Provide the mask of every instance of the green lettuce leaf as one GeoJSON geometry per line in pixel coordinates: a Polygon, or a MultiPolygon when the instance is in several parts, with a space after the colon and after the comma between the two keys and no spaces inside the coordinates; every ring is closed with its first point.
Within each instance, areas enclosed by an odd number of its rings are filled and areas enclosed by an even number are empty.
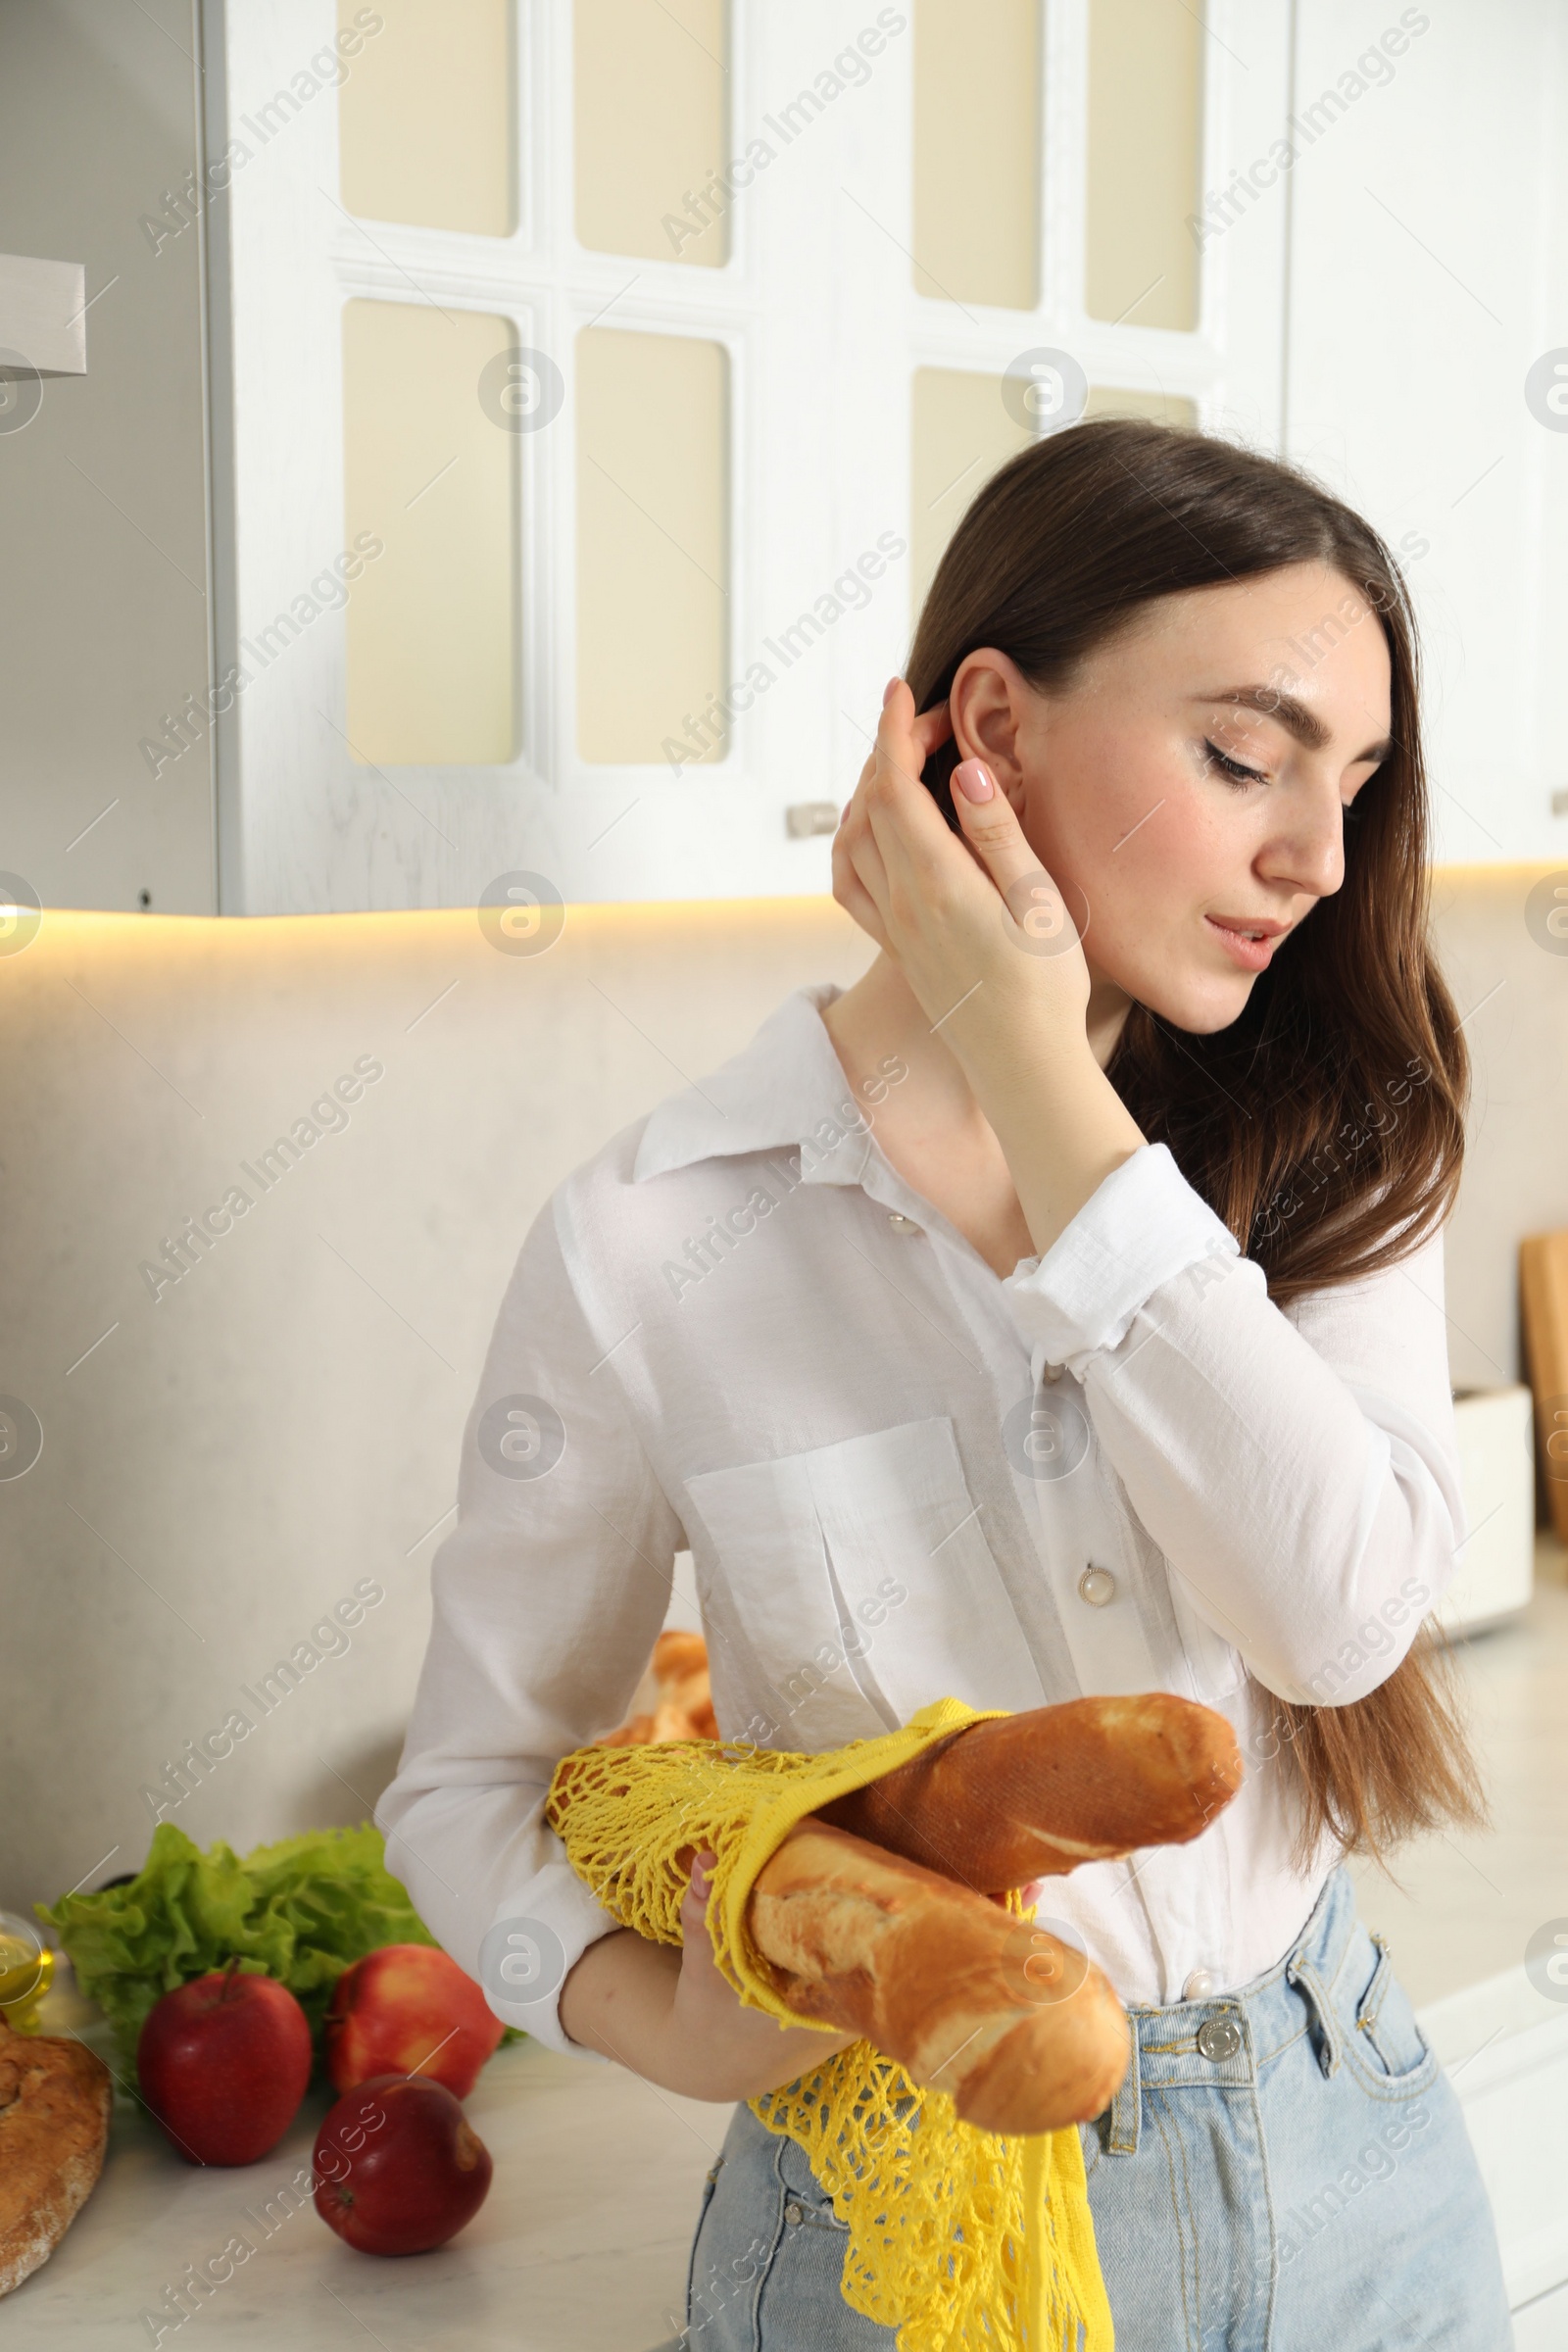
{"type": "Polygon", "coordinates": [[[258,1848],[242,1860],[220,1840],[205,1854],[172,1823],[158,1825],[141,1871],[132,1882],[91,1893],[71,1893],[35,1911],[56,1930],[84,1994],[98,2002],[112,2022],[126,2070],[133,2070],[137,2038],[147,2014],[164,1992],[237,1959],[241,1971],[276,1977],[301,2000],[319,2053],[321,2025],[337,1978],[350,1963],[388,1943],[436,1943],[384,1863],[382,1838],[372,1825],[310,1833],[258,1848]]]}

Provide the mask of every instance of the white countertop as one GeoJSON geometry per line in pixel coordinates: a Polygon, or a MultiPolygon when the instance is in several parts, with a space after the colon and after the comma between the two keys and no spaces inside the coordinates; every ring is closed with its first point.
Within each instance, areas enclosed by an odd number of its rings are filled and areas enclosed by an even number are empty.
{"type": "Polygon", "coordinates": [[[51,2260],[0,2304],[0,2346],[65,2352],[125,2352],[154,2341],[141,2314],[159,2309],[189,2264],[200,2270],[237,2231],[258,2248],[181,2328],[171,2319],[163,2347],[241,2345],[265,2352],[653,2352],[680,2329],[687,2257],[704,2179],[721,2144],[731,2110],[664,2094],[619,2069],[575,2061],[526,2041],[497,2051],[465,2107],[495,2162],[492,2188],[480,2213],[449,2246],[421,2256],[383,2260],[347,2247],[309,2206],[268,2223],[264,2208],[309,2160],[330,2095],[313,2091],[280,2147],[252,2167],[196,2170],[174,2155],[142,2111],[118,2094],[106,2173],[51,2260]]]}

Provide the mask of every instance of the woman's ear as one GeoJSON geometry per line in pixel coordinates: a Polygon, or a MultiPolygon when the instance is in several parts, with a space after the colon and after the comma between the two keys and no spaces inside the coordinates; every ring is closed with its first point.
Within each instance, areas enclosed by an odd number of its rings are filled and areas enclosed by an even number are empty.
{"type": "Polygon", "coordinates": [[[1025,793],[1020,738],[1029,687],[1010,658],[994,648],[980,648],[965,656],[955,674],[948,701],[955,741],[959,760],[978,759],[986,764],[1017,813],[1021,811],[1025,793]]]}

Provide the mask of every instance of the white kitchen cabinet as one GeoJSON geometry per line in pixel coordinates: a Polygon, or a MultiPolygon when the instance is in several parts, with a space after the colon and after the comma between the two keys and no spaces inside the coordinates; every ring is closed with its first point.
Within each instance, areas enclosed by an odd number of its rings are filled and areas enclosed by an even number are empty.
{"type": "Polygon", "coordinates": [[[1296,113],[1330,96],[1293,176],[1292,289],[1287,443],[1292,455],[1363,509],[1402,557],[1422,626],[1426,657],[1425,711],[1439,860],[1480,863],[1568,858],[1568,765],[1554,705],[1568,616],[1568,318],[1561,300],[1568,251],[1568,18],[1555,0],[1512,0],[1486,10],[1369,7],[1366,0],[1318,0],[1298,11],[1296,113]],[[1364,62],[1386,25],[1411,31],[1405,48],[1373,75],[1364,62]]]}
{"type": "MultiPolygon", "coordinates": [[[[165,123],[191,101],[191,162],[159,181],[141,157],[113,191],[167,289],[200,263],[178,348],[139,351],[138,368],[177,373],[193,415],[183,462],[202,449],[210,524],[198,559],[170,547],[195,596],[177,670],[122,697],[70,762],[71,818],[94,827],[84,858],[53,811],[42,818],[23,760],[3,781],[15,866],[49,904],[270,913],[476,904],[516,884],[570,902],[814,894],[830,887],[828,829],[863,760],[885,677],[903,664],[910,623],[911,379],[918,368],[973,376],[999,417],[1006,369],[1041,348],[1070,352],[1101,398],[1173,399],[1216,425],[1277,439],[1284,348],[1284,208],[1245,220],[1203,259],[1200,315],[1190,331],[1088,319],[1083,294],[1090,0],[1053,0],[1038,37],[1037,301],[1009,309],[916,293],[911,248],[915,8],[812,0],[787,11],[736,0],[727,16],[723,266],[587,250],[575,237],[570,0],[519,0],[512,29],[516,225],[487,235],[354,217],[341,200],[335,58],[396,36],[396,20],[317,0],[203,0],[183,39],[172,0],[160,0],[165,123]],[[434,764],[356,758],[345,716],[348,629],[337,581],[358,560],[345,525],[344,306],[377,301],[493,318],[560,373],[550,421],[515,435],[514,737],[509,758],[434,764]],[[699,338],[721,348],[726,368],[724,631],[712,692],[736,706],[721,760],[589,760],[579,751],[576,395],[581,337],[604,321],[621,335],[699,338]],[[178,804],[185,816],[176,856],[150,821],[178,804]]],[[[1204,187],[1267,142],[1284,107],[1289,69],[1285,0],[1247,9],[1246,58],[1219,32],[1201,43],[1204,187]]],[[[127,536],[132,563],[116,609],[117,663],[130,671],[153,607],[158,556],[127,536]]],[[[15,686],[22,710],[61,701],[61,653],[43,639],[15,686]]],[[[139,504],[157,491],[128,461],[115,488],[132,531],[164,537],[139,504]]],[[[85,23],[74,0],[47,0],[61,65],[85,23]]],[[[952,504],[952,519],[996,459],[984,432],[952,504]]],[[[67,484],[73,450],[37,450],[67,484]]],[[[29,529],[45,541],[48,499],[29,529]]]]}
{"type": "MultiPolygon", "coordinates": [[[[338,77],[365,75],[416,14],[309,0],[158,0],[108,31],[85,0],[39,0],[5,110],[60,117],[30,161],[29,251],[49,206],[117,221],[121,245],[88,262],[89,336],[104,331],[138,436],[96,422],[100,446],[84,456],[60,391],[39,429],[0,443],[0,522],[41,590],[12,646],[0,791],[6,865],[50,905],[284,914],[559,899],[568,903],[792,895],[830,887],[829,831],[863,760],[884,679],[905,662],[917,572],[1007,444],[1002,379],[1063,352],[1102,408],[1127,402],[1299,455],[1361,501],[1408,561],[1434,648],[1435,778],[1449,857],[1547,857],[1567,838],[1547,685],[1568,442],[1522,384],[1552,339],[1547,295],[1563,255],[1545,193],[1561,171],[1563,27],[1546,0],[1519,0],[1459,23],[1345,0],[1305,13],[1277,0],[1213,0],[1193,27],[1202,140],[1188,235],[1200,261],[1197,316],[1189,325],[1145,325],[1160,274],[1114,318],[1091,318],[1088,208],[1135,213],[1160,145],[1136,120],[1138,42],[1158,32],[1123,0],[1043,0],[1027,53],[1039,133],[1031,185],[1037,296],[999,303],[916,288],[934,229],[917,202],[918,42],[952,38],[955,0],[703,2],[727,100],[705,201],[724,218],[721,267],[650,251],[624,254],[580,243],[572,0],[518,0],[509,22],[513,224],[482,233],[361,216],[344,200],[338,77]],[[482,608],[507,716],[450,759],[377,754],[351,713],[354,628],[385,582],[350,514],[366,435],[363,382],[345,445],[344,312],[370,304],[435,318],[515,361],[510,423],[473,368],[461,482],[488,465],[475,417],[509,443],[475,499],[498,587],[482,608]],[[628,497],[626,528],[680,540],[722,603],[706,694],[680,695],[658,755],[586,757],[581,684],[653,660],[665,614],[596,611],[576,519],[594,458],[579,430],[589,337],[714,351],[718,385],[700,434],[720,482],[718,541],[628,497]],[[137,88],[147,139],[98,143],[81,198],[80,56],[137,88]],[[915,378],[960,391],[951,484],[921,475],[915,378]],[[1468,199],[1445,162],[1460,144],[1494,159],[1468,199]],[[722,758],[683,759],[717,724],[727,712],[722,758]],[[94,645],[62,624],[83,593],[94,645]],[[1092,58],[1122,60],[1092,100],[1092,58]]],[[[455,642],[448,705],[469,712],[478,648],[455,642]]],[[[984,36],[1016,38],[1028,0],[1008,0],[984,36]]],[[[398,508],[446,498],[440,461],[398,508]]]]}
{"type": "MultiPolygon", "coordinates": [[[[238,665],[343,543],[342,317],[346,301],[418,301],[504,317],[518,347],[547,354],[561,377],[549,423],[515,437],[522,586],[515,652],[520,718],[514,757],[493,764],[371,767],[352,756],[343,721],[344,615],[328,610],[240,693],[218,724],[221,905],[254,911],[472,903],[519,869],[568,902],[821,892],[830,886],[828,840],[793,829],[788,812],[815,803],[836,813],[862,762],[885,676],[902,665],[909,626],[910,381],[919,366],[998,378],[1030,348],[1068,348],[1096,385],[1177,393],[1209,416],[1271,440],[1278,427],[1283,348],[1284,211],[1237,229],[1206,267],[1197,331],[1088,323],[1083,311],[1087,6],[1050,7],[1042,48],[1041,302],[1029,310],[982,308],[915,293],[910,258],[914,9],[816,0],[786,10],[740,4],[730,12],[728,154],[747,179],[726,205],[730,256],[720,269],[585,250],[573,235],[571,9],[559,0],[517,13],[518,223],[508,237],[353,220],[338,203],[337,113],[329,95],[301,108],[233,175],[209,230],[230,347],[217,398],[221,564],[220,665],[238,665]],[[579,654],[574,551],[578,338],[609,314],[617,331],[708,338],[727,355],[729,564],[722,692],[741,686],[726,758],[713,765],[586,761],[572,726],[579,654]],[[858,569],[873,591],[847,610],[841,583],[858,569]]],[[[251,128],[333,29],[326,0],[215,0],[209,11],[209,156],[256,144],[251,128]]],[[[1204,50],[1210,172],[1266,140],[1286,93],[1285,11],[1250,8],[1246,69],[1215,39],[1204,50]]]]}

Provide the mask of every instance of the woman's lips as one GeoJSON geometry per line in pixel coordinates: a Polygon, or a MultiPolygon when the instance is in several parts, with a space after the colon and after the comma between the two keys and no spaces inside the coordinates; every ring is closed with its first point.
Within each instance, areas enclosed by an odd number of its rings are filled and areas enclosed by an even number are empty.
{"type": "Polygon", "coordinates": [[[1241,929],[1228,926],[1207,915],[1202,918],[1239,967],[1256,974],[1268,968],[1278,939],[1267,937],[1257,938],[1248,937],[1241,929]]]}

